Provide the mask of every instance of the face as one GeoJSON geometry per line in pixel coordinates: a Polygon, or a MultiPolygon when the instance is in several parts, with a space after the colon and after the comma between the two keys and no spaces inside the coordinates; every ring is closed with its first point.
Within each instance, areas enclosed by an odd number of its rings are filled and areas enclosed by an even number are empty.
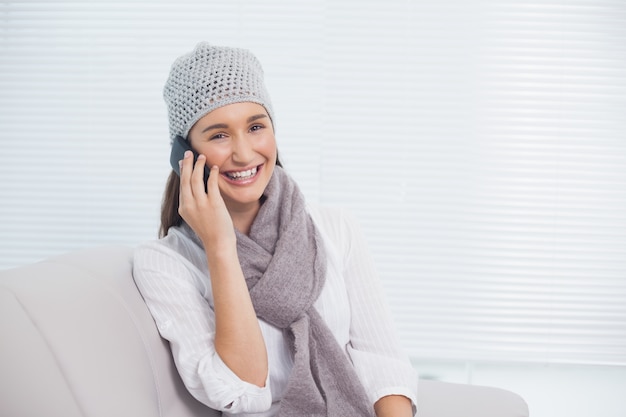
{"type": "Polygon", "coordinates": [[[232,104],[215,109],[196,122],[189,132],[188,140],[195,151],[205,155],[208,167],[217,165],[220,171],[219,186],[222,196],[229,211],[242,210],[258,207],[260,199],[270,179],[276,164],[277,153],[275,137],[271,120],[264,107],[256,103],[244,102],[232,104]]]}

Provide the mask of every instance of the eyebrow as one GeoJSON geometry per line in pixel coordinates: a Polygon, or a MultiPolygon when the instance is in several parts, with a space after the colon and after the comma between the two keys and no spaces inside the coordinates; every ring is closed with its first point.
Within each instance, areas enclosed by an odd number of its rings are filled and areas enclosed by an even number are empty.
{"type": "MultiPolygon", "coordinates": [[[[202,130],[202,133],[215,129],[227,129],[229,125],[222,123],[217,123],[219,124],[215,124],[208,126],[202,130]]],[[[266,114],[259,114],[251,116],[247,119],[247,123],[250,123],[257,120],[268,117],[266,114]]]]}

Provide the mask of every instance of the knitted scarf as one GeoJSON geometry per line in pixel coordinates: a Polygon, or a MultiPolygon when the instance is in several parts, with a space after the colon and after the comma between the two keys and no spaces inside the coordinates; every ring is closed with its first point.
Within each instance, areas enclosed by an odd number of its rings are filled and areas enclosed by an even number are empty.
{"type": "Polygon", "coordinates": [[[290,340],[294,363],[280,407],[279,417],[330,416],[370,417],[374,415],[373,409],[351,363],[331,332],[313,305],[322,290],[325,281],[326,259],[322,240],[310,216],[306,211],[304,199],[296,184],[280,167],[276,167],[265,193],[265,199],[248,235],[237,232],[237,246],[239,258],[257,316],[278,328],[284,329],[290,340]]]}

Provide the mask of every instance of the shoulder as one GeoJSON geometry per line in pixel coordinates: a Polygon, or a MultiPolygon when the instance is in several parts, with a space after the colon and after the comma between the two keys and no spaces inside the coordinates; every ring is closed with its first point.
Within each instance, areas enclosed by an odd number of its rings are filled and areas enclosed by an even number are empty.
{"type": "Polygon", "coordinates": [[[349,253],[354,238],[358,238],[360,234],[358,222],[349,209],[343,207],[333,206],[327,206],[312,204],[307,204],[307,210],[325,241],[330,243],[337,249],[345,254],[349,253]]]}
{"type": "Polygon", "coordinates": [[[174,227],[169,230],[168,236],[158,239],[144,242],[137,246],[134,252],[134,269],[146,268],[150,269],[167,264],[172,263],[195,264],[203,260],[203,249],[182,227],[174,227]]]}
{"type": "Polygon", "coordinates": [[[175,256],[179,252],[179,249],[185,245],[184,238],[175,228],[171,228],[167,236],[162,238],[143,242],[136,247],[134,254],[135,261],[143,260],[149,257],[161,255],[163,257],[175,256]]]}
{"type": "Polygon", "coordinates": [[[171,228],[167,236],[163,238],[142,243],[136,247],[133,260],[133,277],[142,294],[153,293],[162,293],[164,288],[173,293],[180,292],[182,288],[194,288],[204,293],[207,293],[207,273],[206,258],[202,247],[198,247],[193,239],[177,228],[171,228]]]}
{"type": "Polygon", "coordinates": [[[317,227],[326,233],[336,234],[342,232],[347,214],[345,208],[334,206],[327,206],[308,203],[307,206],[307,210],[317,227]]]}

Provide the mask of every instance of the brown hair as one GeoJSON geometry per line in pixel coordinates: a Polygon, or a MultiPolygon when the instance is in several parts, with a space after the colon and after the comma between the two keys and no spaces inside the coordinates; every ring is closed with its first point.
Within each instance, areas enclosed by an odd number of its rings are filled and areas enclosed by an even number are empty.
{"type": "MultiPolygon", "coordinates": [[[[161,238],[167,236],[170,228],[175,226],[179,226],[182,224],[183,220],[178,211],[179,207],[180,180],[176,172],[172,170],[167,180],[161,207],[161,223],[159,231],[159,237],[161,238]]],[[[277,153],[276,165],[282,167],[282,166],[277,153]]]]}

